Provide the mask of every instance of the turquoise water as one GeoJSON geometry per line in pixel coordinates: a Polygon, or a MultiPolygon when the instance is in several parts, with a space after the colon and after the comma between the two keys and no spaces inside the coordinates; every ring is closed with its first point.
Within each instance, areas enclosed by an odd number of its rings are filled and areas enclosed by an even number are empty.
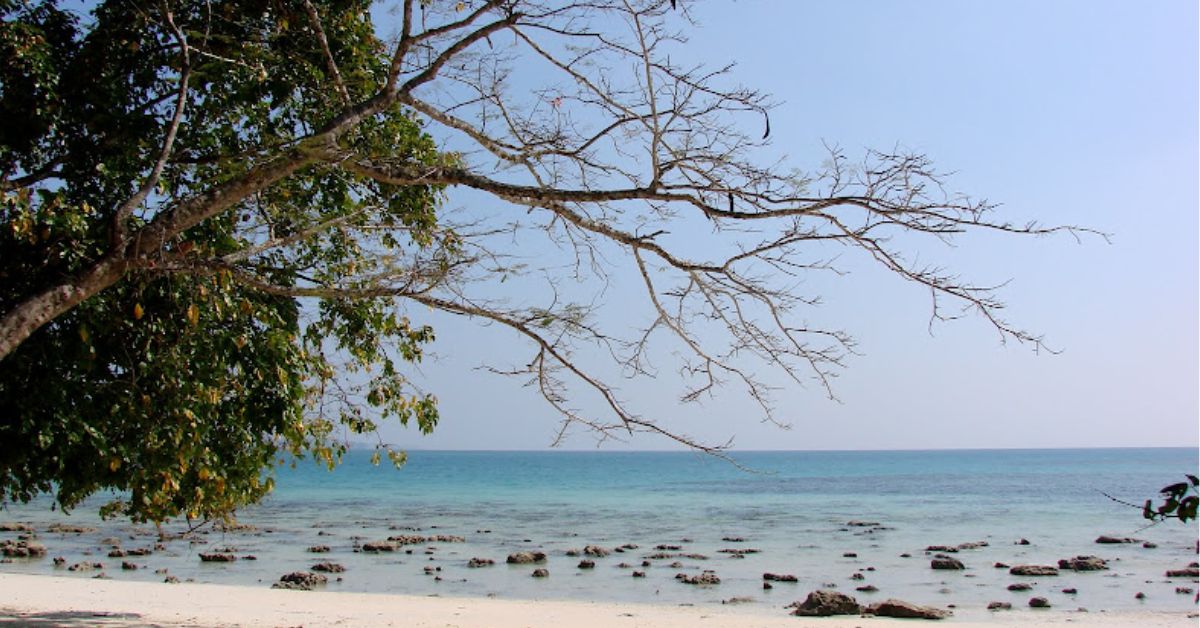
{"type": "MultiPolygon", "coordinates": [[[[118,523],[102,523],[83,508],[67,520],[101,528],[85,535],[40,535],[52,553],[68,560],[107,560],[105,574],[114,578],[163,579],[154,569],[165,568],[182,579],[265,586],[283,574],[328,559],[348,568],[330,590],[448,595],[704,604],[745,596],[761,609],[781,606],[829,583],[866,601],[895,597],[973,612],[995,599],[1023,606],[1030,595],[1048,596],[1057,609],[1194,609],[1193,596],[1174,593],[1177,586],[1196,587],[1190,580],[1167,581],[1162,573],[1196,560],[1197,528],[1175,522],[1148,527],[1137,510],[1112,502],[1102,492],[1136,504],[1199,467],[1197,449],[1136,449],[853,452],[743,452],[734,455],[742,467],[693,453],[635,452],[411,452],[404,470],[370,466],[368,452],[353,452],[335,473],[307,463],[280,472],[275,495],[240,515],[256,532],[208,532],[191,541],[179,540],[140,562],[151,568],[125,573],[101,552],[100,538],[118,535],[128,548],[154,543],[149,531],[118,523]],[[993,567],[993,562],[1050,564],[1082,553],[1109,558],[1112,570],[1030,580],[993,567]],[[409,546],[413,553],[369,554],[355,552],[355,544],[413,531],[459,535],[467,542],[409,546]],[[924,547],[986,540],[988,547],[955,553],[968,569],[954,572],[932,571],[924,547]],[[566,551],[592,544],[610,548],[633,543],[639,548],[598,559],[595,570],[581,570],[566,551]],[[507,554],[528,548],[547,552],[550,578],[531,579],[532,567],[504,565],[507,554]],[[223,545],[259,559],[225,564],[200,563],[196,554],[223,545]],[[695,588],[675,581],[675,573],[698,573],[705,568],[717,571],[721,585],[695,588]],[[646,559],[658,544],[681,545],[679,552],[708,558],[646,559]],[[1158,546],[1094,544],[1099,534],[1135,537],[1158,546]],[[796,575],[800,582],[761,589],[765,571],[796,575]],[[467,569],[471,556],[496,559],[495,567],[467,569]],[[1032,592],[1009,593],[1008,583],[1035,582],[1032,592]],[[317,543],[331,546],[330,554],[310,555],[304,549],[317,543]],[[761,549],[738,560],[720,549],[761,549]],[[851,519],[879,522],[881,527],[846,526],[851,519]],[[878,586],[879,593],[855,592],[864,583],[878,586]],[[631,578],[631,570],[647,571],[647,578],[631,578]]],[[[64,518],[41,502],[0,512],[0,521],[26,521],[41,526],[64,518]]],[[[56,570],[48,559],[0,564],[0,570],[50,574],[56,570]]]]}

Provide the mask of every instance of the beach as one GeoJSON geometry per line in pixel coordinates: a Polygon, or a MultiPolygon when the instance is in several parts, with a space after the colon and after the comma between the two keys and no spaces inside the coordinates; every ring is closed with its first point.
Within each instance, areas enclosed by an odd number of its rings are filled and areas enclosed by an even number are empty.
{"type": "MultiPolygon", "coordinates": [[[[549,627],[642,627],[683,628],[693,626],[741,628],[805,627],[830,628],[913,626],[913,620],[859,617],[799,618],[786,615],[782,608],[772,614],[726,609],[634,604],[605,604],[568,601],[538,601],[269,590],[210,584],[171,584],[0,574],[0,625],[57,626],[327,626],[406,626],[414,628],[483,627],[500,628],[549,627]]],[[[944,623],[962,627],[1007,626],[1137,626],[1146,628],[1194,626],[1197,620],[1185,612],[1136,611],[1107,613],[1020,610],[981,619],[950,620],[944,623]]]]}

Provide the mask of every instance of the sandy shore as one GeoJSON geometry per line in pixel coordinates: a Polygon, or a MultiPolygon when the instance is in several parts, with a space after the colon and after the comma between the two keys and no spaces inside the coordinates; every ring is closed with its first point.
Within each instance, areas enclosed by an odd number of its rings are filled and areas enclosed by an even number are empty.
{"type": "MultiPolygon", "coordinates": [[[[560,601],[537,601],[293,591],[206,584],[172,584],[0,574],[0,625],[17,626],[401,626],[417,628],[483,627],[512,628],[551,626],[556,628],[645,627],[682,628],[700,626],[739,628],[802,627],[835,628],[927,625],[924,621],[856,617],[809,619],[789,617],[782,608],[774,616],[730,607],[713,608],[607,604],[560,601]]],[[[1055,610],[1045,611],[1018,610],[979,617],[956,618],[940,623],[956,626],[1085,626],[1194,627],[1197,619],[1186,613],[1079,613],[1055,610]]]]}

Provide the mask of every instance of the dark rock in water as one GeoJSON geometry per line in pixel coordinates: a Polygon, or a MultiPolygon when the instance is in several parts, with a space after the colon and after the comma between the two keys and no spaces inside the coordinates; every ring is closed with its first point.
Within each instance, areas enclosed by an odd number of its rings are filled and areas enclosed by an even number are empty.
{"type": "Polygon", "coordinates": [[[771,590],[775,587],[769,582],[764,581],[762,584],[762,588],[765,590],[771,590]]]}
{"type": "Polygon", "coordinates": [[[1030,545],[1030,541],[1024,538],[1022,538],[1014,544],[1018,545],[1030,545]]]}
{"type": "Polygon", "coordinates": [[[226,553],[200,553],[199,557],[202,562],[233,562],[237,560],[237,555],[226,553]]]}
{"type": "Polygon", "coordinates": [[[130,557],[139,556],[147,556],[152,554],[154,550],[150,548],[133,548],[131,549],[124,550],[126,555],[130,557]]]}
{"type": "Polygon", "coordinates": [[[955,546],[937,545],[926,546],[925,551],[928,552],[938,552],[957,553],[959,549],[955,546]]]}
{"type": "Polygon", "coordinates": [[[633,567],[630,563],[623,562],[616,565],[617,568],[624,569],[630,569],[633,567]]]}
{"type": "Polygon", "coordinates": [[[1076,594],[1078,593],[1077,589],[1072,587],[1070,587],[1062,589],[1062,593],[1067,594],[1076,594]]]}
{"type": "Polygon", "coordinates": [[[131,570],[136,570],[140,567],[136,564],[128,561],[123,561],[121,566],[122,570],[133,571],[131,570]]]}
{"type": "Polygon", "coordinates": [[[13,522],[0,522],[0,532],[34,532],[35,530],[31,525],[23,523],[13,522]]]}
{"type": "Polygon", "coordinates": [[[1016,583],[1008,585],[1007,590],[1016,592],[1019,591],[1027,591],[1032,589],[1034,587],[1028,583],[1016,583]]]}
{"type": "Polygon", "coordinates": [[[987,609],[990,610],[1012,610],[1012,604],[1008,602],[995,601],[988,604],[987,609]]]}
{"type": "Polygon", "coordinates": [[[641,564],[642,567],[649,567],[653,564],[648,560],[643,560],[641,564]]]}
{"type": "Polygon", "coordinates": [[[510,554],[505,561],[509,564],[523,564],[544,563],[546,560],[546,554],[542,552],[522,551],[510,554]]]}
{"type": "Polygon", "coordinates": [[[854,520],[846,522],[845,526],[858,527],[874,527],[879,526],[882,524],[877,522],[854,520]]]}
{"type": "Polygon", "coordinates": [[[836,591],[822,589],[809,593],[804,601],[788,606],[796,608],[791,615],[802,616],[818,616],[851,615],[859,614],[863,608],[853,597],[836,591]]]}
{"type": "Polygon", "coordinates": [[[689,553],[687,554],[681,554],[680,557],[687,558],[693,560],[707,560],[710,558],[704,554],[694,553],[689,553]]]}
{"type": "Polygon", "coordinates": [[[330,552],[330,547],[326,545],[316,545],[308,547],[306,551],[310,553],[326,553],[330,552]]]}
{"type": "Polygon", "coordinates": [[[1147,598],[1146,594],[1142,592],[1139,592],[1135,594],[1135,599],[1137,599],[1142,600],[1147,598]]]}
{"type": "Polygon", "coordinates": [[[483,558],[473,557],[468,561],[467,566],[469,568],[481,568],[487,566],[491,566],[495,564],[495,560],[488,558],[483,558]]]}
{"type": "Polygon", "coordinates": [[[535,578],[545,578],[549,576],[548,570],[544,568],[538,568],[533,571],[531,575],[535,578]]]}
{"type": "Polygon", "coordinates": [[[1009,573],[1013,575],[1024,576],[1057,576],[1059,572],[1055,567],[1039,565],[1018,565],[1010,568],[1009,573]]]}
{"type": "Polygon", "coordinates": [[[762,579],[765,581],[788,582],[798,582],[798,578],[794,575],[788,574],[776,574],[767,572],[762,575],[762,579]]]}
{"type": "Polygon", "coordinates": [[[858,557],[857,553],[853,552],[846,552],[842,554],[843,559],[844,558],[856,558],[858,557]]]}
{"type": "Polygon", "coordinates": [[[111,558],[126,557],[126,551],[118,548],[119,549],[114,549],[108,552],[107,556],[111,558]]]}
{"type": "Polygon", "coordinates": [[[872,605],[865,609],[865,613],[883,617],[927,619],[934,620],[945,619],[953,614],[949,611],[932,607],[921,606],[900,600],[890,599],[872,605]]]}
{"type": "Polygon", "coordinates": [[[316,564],[311,567],[312,570],[317,572],[334,573],[341,573],[346,571],[345,567],[343,565],[326,561],[316,564]]]}
{"type": "Polygon", "coordinates": [[[1122,544],[1137,543],[1136,539],[1125,537],[1115,537],[1104,535],[1100,535],[1095,541],[1095,543],[1102,544],[1122,544]]]}
{"type": "Polygon", "coordinates": [[[248,554],[241,556],[242,561],[243,560],[251,561],[255,561],[257,560],[257,556],[251,554],[248,554]]]}
{"type": "Polygon", "coordinates": [[[1190,587],[1175,587],[1175,593],[1180,594],[1193,594],[1194,589],[1190,587]]]}
{"type": "Polygon", "coordinates": [[[724,605],[732,605],[748,603],[752,603],[755,601],[754,598],[746,596],[740,596],[736,597],[730,598],[721,602],[724,605]]]}
{"type": "Polygon", "coordinates": [[[977,541],[975,542],[968,542],[962,543],[956,546],[958,550],[969,550],[981,548],[985,547],[989,547],[989,543],[986,541],[977,541]]]}
{"type": "Polygon", "coordinates": [[[645,578],[647,574],[643,571],[633,571],[632,573],[632,577],[637,578],[645,578]]]}
{"type": "Polygon", "coordinates": [[[1196,578],[1200,577],[1200,569],[1193,567],[1187,567],[1189,568],[1174,570],[1168,570],[1165,574],[1167,578],[1182,577],[1187,577],[1196,578]]]}
{"type": "Polygon", "coordinates": [[[1076,571],[1090,571],[1107,570],[1108,566],[1105,560],[1095,556],[1078,556],[1068,559],[1060,559],[1058,562],[1059,569],[1070,569],[1076,571]]]}
{"type": "Polygon", "coordinates": [[[753,548],[739,549],[731,548],[719,549],[718,552],[740,557],[746,555],[760,553],[761,549],[753,548]]]}
{"type": "Polygon", "coordinates": [[[720,584],[721,580],[713,571],[707,570],[698,575],[690,576],[680,574],[675,577],[684,583],[691,585],[715,585],[720,584]]]}
{"type": "Polygon", "coordinates": [[[585,560],[580,561],[578,565],[578,569],[595,569],[595,562],[591,560],[585,560]]]}
{"type": "Polygon", "coordinates": [[[1007,564],[1002,562],[998,562],[994,563],[994,568],[1001,569],[1007,569],[1011,567],[1007,564]]]}
{"type": "Polygon", "coordinates": [[[948,557],[946,558],[934,558],[931,562],[931,568],[937,570],[961,570],[966,569],[961,561],[948,557]]]}
{"type": "Polygon", "coordinates": [[[582,551],[576,548],[572,548],[565,551],[565,556],[570,557],[579,557],[582,551]]]}
{"type": "Polygon", "coordinates": [[[655,549],[661,551],[677,551],[682,549],[680,545],[666,544],[660,544],[656,546],[655,545],[655,549]]]}
{"type": "Polygon", "coordinates": [[[1029,600],[1028,605],[1032,608],[1050,608],[1051,606],[1050,602],[1046,598],[1042,597],[1034,597],[1029,600]]]}
{"type": "Polygon", "coordinates": [[[362,544],[361,551],[369,553],[396,552],[399,546],[396,542],[388,540],[384,541],[372,541],[362,544]]]}
{"type": "Polygon", "coordinates": [[[860,581],[865,579],[865,576],[861,573],[856,572],[850,576],[850,579],[855,580],[860,580],[860,581]]]}
{"type": "Polygon", "coordinates": [[[589,545],[584,547],[583,552],[585,555],[595,557],[607,557],[610,553],[609,549],[594,545],[589,545]]]}
{"type": "Polygon", "coordinates": [[[326,584],[328,580],[325,575],[308,572],[293,572],[282,576],[280,580],[272,585],[272,588],[281,589],[306,590],[311,590],[316,586],[326,584]]]}
{"type": "Polygon", "coordinates": [[[876,586],[868,584],[862,586],[856,587],[856,591],[864,592],[869,593],[877,592],[879,590],[876,586]]]}
{"type": "Polygon", "coordinates": [[[179,583],[180,581],[177,576],[169,575],[164,578],[164,583],[169,583],[173,584],[175,583],[179,583]]]}
{"type": "Polygon", "coordinates": [[[740,537],[727,536],[722,538],[722,542],[736,543],[740,543],[745,542],[746,538],[740,537]]]}
{"type": "Polygon", "coordinates": [[[6,540],[0,543],[0,551],[5,557],[18,558],[32,558],[43,557],[47,554],[47,550],[45,546],[39,543],[28,540],[20,540],[18,541],[6,540]]]}
{"type": "Polygon", "coordinates": [[[1158,547],[1155,543],[1147,541],[1142,544],[1142,547],[1148,549],[1154,549],[1158,547]]]}
{"type": "Polygon", "coordinates": [[[90,571],[94,569],[103,569],[103,563],[82,562],[71,565],[67,570],[74,572],[90,571]]]}
{"type": "Polygon", "coordinates": [[[909,553],[903,553],[899,555],[902,558],[910,558],[913,556],[909,553]]]}
{"type": "Polygon", "coordinates": [[[679,569],[684,567],[683,563],[678,561],[676,561],[669,564],[668,567],[674,569],[679,569]]]}
{"type": "Polygon", "coordinates": [[[46,532],[61,534],[84,534],[96,532],[96,528],[84,526],[80,526],[58,523],[49,525],[46,532]]]}
{"type": "Polygon", "coordinates": [[[65,566],[66,558],[61,556],[53,558],[53,563],[55,567],[61,567],[65,566]]]}

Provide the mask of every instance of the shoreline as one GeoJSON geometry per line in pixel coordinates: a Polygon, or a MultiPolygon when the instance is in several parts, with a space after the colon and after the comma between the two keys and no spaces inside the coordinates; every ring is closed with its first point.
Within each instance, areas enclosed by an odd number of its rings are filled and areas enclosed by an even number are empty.
{"type": "MultiPolygon", "coordinates": [[[[521,628],[538,626],[623,627],[651,626],[669,628],[704,626],[737,628],[814,627],[822,628],[881,627],[927,625],[926,621],[854,616],[822,618],[797,618],[780,608],[777,615],[734,607],[717,607],[603,603],[551,600],[525,600],[315,591],[293,591],[217,584],[185,583],[173,584],[35,575],[0,574],[0,625],[35,626],[67,626],[92,625],[131,628],[138,626],[405,626],[414,628],[457,627],[521,628]]],[[[965,613],[933,624],[978,628],[1004,625],[1037,626],[1139,626],[1149,628],[1195,626],[1195,612],[1127,611],[1082,613],[1074,611],[1021,609],[988,614],[965,613]]]]}

